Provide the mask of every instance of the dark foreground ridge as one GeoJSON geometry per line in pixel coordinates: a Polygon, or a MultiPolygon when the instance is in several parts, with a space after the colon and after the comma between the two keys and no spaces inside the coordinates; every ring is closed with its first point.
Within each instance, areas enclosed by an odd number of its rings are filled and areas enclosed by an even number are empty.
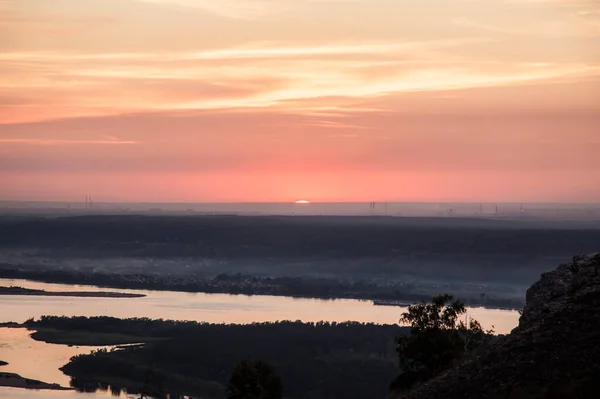
{"type": "Polygon", "coordinates": [[[447,372],[407,393],[391,394],[392,399],[451,398],[596,398],[600,389],[600,344],[600,254],[574,257],[572,263],[562,265],[552,272],[543,274],[540,280],[531,286],[526,295],[527,302],[518,326],[508,335],[500,338],[490,346],[474,354],[447,372]]]}

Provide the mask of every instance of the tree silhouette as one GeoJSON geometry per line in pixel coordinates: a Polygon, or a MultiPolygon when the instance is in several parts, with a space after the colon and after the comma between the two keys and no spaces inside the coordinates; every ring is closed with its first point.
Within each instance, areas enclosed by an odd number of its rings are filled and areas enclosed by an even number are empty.
{"type": "Polygon", "coordinates": [[[235,368],[230,378],[227,391],[227,399],[281,399],[283,390],[281,381],[269,364],[261,361],[242,361],[235,368]]]}
{"type": "Polygon", "coordinates": [[[428,380],[447,368],[466,353],[482,345],[491,338],[492,330],[484,331],[476,320],[465,318],[465,322],[458,318],[467,312],[464,304],[450,295],[441,295],[436,297],[429,303],[424,302],[410,305],[407,312],[403,313],[400,319],[400,324],[407,324],[411,326],[410,334],[397,337],[397,350],[399,357],[400,375],[391,383],[391,390],[405,390],[411,388],[414,384],[428,380]]]}
{"type": "Polygon", "coordinates": [[[157,375],[156,370],[156,366],[152,363],[148,368],[145,376],[144,383],[142,387],[140,395],[140,399],[149,399],[153,397],[163,397],[165,393],[162,388],[162,379],[157,375]]]}

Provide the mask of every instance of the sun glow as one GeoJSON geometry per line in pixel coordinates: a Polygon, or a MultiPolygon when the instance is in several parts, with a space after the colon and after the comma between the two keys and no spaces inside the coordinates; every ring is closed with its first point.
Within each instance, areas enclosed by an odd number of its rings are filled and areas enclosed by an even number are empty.
{"type": "Polygon", "coordinates": [[[307,200],[298,200],[294,202],[297,204],[309,204],[311,203],[307,200]]]}

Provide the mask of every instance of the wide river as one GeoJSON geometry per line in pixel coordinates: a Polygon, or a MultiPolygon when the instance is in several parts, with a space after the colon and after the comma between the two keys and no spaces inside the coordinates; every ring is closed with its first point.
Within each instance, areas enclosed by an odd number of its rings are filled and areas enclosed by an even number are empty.
{"type": "MultiPolygon", "coordinates": [[[[374,306],[371,301],[349,300],[324,300],[266,296],[253,296],[114,289],[86,286],[42,283],[23,280],[0,279],[0,286],[16,286],[53,291],[108,291],[146,294],[144,298],[100,298],[21,296],[0,296],[0,322],[22,322],[31,317],[37,318],[43,315],[90,316],[108,315],[121,318],[138,317],[201,321],[217,323],[243,323],[286,320],[319,321],[354,321],[387,324],[396,323],[405,308],[392,306],[374,306]]],[[[0,328],[0,360],[9,362],[8,366],[0,367],[0,372],[15,372],[25,377],[68,386],[70,379],[58,370],[75,354],[89,353],[94,347],[71,347],[33,341],[26,330],[0,328]]],[[[518,324],[519,313],[515,311],[469,308],[468,314],[479,321],[484,328],[493,328],[498,333],[507,333],[518,324]]],[[[0,387],[0,399],[58,398],[110,396],[110,393],[80,394],[68,392],[34,391],[0,387]]]]}

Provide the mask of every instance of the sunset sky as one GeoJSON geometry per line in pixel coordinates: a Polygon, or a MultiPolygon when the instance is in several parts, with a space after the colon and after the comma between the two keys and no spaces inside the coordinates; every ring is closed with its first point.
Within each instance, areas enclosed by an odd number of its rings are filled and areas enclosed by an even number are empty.
{"type": "Polygon", "coordinates": [[[600,0],[69,0],[0,0],[0,200],[81,200],[90,192],[97,201],[293,201],[302,197],[313,201],[489,201],[600,202],[600,0]]]}

